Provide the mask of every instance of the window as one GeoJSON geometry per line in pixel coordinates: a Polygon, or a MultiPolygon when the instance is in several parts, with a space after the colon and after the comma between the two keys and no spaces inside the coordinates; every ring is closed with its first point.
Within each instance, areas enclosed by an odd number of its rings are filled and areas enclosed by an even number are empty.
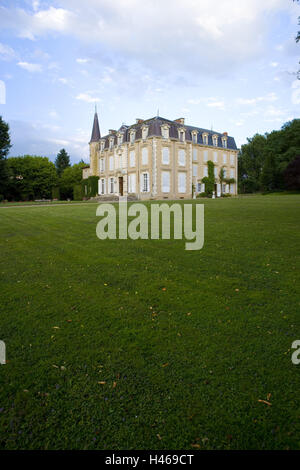
{"type": "Polygon", "coordinates": [[[186,173],[178,173],[178,192],[181,193],[185,193],[186,191],[186,173]]]}
{"type": "Polygon", "coordinates": [[[148,163],[148,150],[145,146],[142,150],[142,165],[147,165],[148,163]]]}
{"type": "Polygon", "coordinates": [[[110,179],[110,193],[113,194],[114,192],[114,179],[112,176],[110,179]]]}
{"type": "Polygon", "coordinates": [[[185,132],[182,130],[177,131],[179,132],[179,140],[182,142],[186,141],[185,140],[185,132]]]}
{"type": "Polygon", "coordinates": [[[204,170],[204,177],[208,177],[208,169],[205,165],[204,170]]]}
{"type": "Polygon", "coordinates": [[[215,167],[214,170],[214,175],[216,179],[218,176],[218,168],[215,167]]]}
{"type": "Polygon", "coordinates": [[[213,144],[214,146],[218,146],[218,137],[217,136],[213,136],[213,144]]]}
{"type": "Polygon", "coordinates": [[[232,154],[231,153],[230,160],[231,165],[234,165],[235,163],[235,156],[236,155],[232,154]]]}
{"type": "Polygon", "coordinates": [[[135,141],[135,132],[131,132],[130,135],[130,142],[132,145],[135,141]]]}
{"type": "Polygon", "coordinates": [[[186,162],[186,159],[185,150],[181,149],[180,151],[179,149],[178,156],[178,162],[179,166],[185,166],[186,162]]]}
{"type": "Polygon", "coordinates": [[[114,139],[110,139],[109,142],[109,149],[112,150],[113,148],[114,143],[114,139]]]}
{"type": "Polygon", "coordinates": [[[193,176],[197,177],[198,171],[198,166],[194,164],[193,165],[193,176]]]}
{"type": "Polygon", "coordinates": [[[134,172],[133,174],[129,174],[128,179],[128,192],[131,193],[135,193],[136,191],[136,175],[134,172]]]}
{"type": "Polygon", "coordinates": [[[98,191],[99,189],[99,194],[105,194],[105,179],[103,178],[102,177],[99,181],[99,186],[98,191]]]}
{"type": "Polygon", "coordinates": [[[208,135],[207,134],[203,134],[202,136],[203,140],[203,144],[206,145],[208,145],[208,135]]]}
{"type": "Polygon", "coordinates": [[[218,163],[218,157],[217,152],[214,152],[214,163],[218,163]]]}
{"type": "Polygon", "coordinates": [[[230,193],[233,194],[234,192],[234,185],[232,184],[230,184],[230,193]]]}
{"type": "Polygon", "coordinates": [[[149,173],[142,173],[141,184],[141,188],[142,192],[149,192],[149,173]]]}
{"type": "Polygon", "coordinates": [[[122,144],[123,142],[123,135],[118,135],[117,142],[118,146],[122,144]]]}
{"type": "Polygon", "coordinates": [[[197,185],[197,192],[200,193],[201,193],[201,183],[198,182],[197,185]]]}
{"type": "Polygon", "coordinates": [[[234,178],[235,176],[235,171],[236,170],[232,169],[230,171],[230,178],[234,178]]]}
{"type": "Polygon", "coordinates": [[[227,148],[227,139],[222,139],[222,143],[224,148],[227,148]]]}
{"type": "Polygon", "coordinates": [[[130,167],[135,167],[135,151],[130,151],[130,167]]]}
{"type": "Polygon", "coordinates": [[[104,150],[105,142],[106,141],[101,141],[100,144],[100,151],[102,152],[104,150]]]}
{"type": "Polygon", "coordinates": [[[224,152],[223,157],[223,164],[227,164],[227,156],[224,152]]]}
{"type": "Polygon", "coordinates": [[[192,136],[192,142],[195,144],[197,144],[197,133],[193,133],[192,136]]]}
{"type": "Polygon", "coordinates": [[[170,172],[163,171],[162,174],[162,192],[165,193],[169,193],[170,191],[170,172]]]}
{"type": "Polygon", "coordinates": [[[104,158],[101,158],[100,161],[100,172],[104,172],[105,170],[105,162],[104,158]]]}
{"type": "Polygon", "coordinates": [[[167,165],[170,163],[169,147],[163,147],[162,152],[162,164],[167,165]]]}
{"type": "Polygon", "coordinates": [[[109,159],[109,169],[111,172],[114,168],[114,160],[113,156],[110,156],[109,159]]]}
{"type": "Polygon", "coordinates": [[[143,140],[147,139],[148,133],[148,127],[143,127],[142,130],[142,138],[143,140]]]}
{"type": "Polygon", "coordinates": [[[164,139],[168,139],[169,137],[169,128],[168,126],[164,126],[163,128],[162,126],[162,136],[164,139]]]}
{"type": "Polygon", "coordinates": [[[197,149],[193,149],[193,160],[196,161],[198,160],[197,149]]]}
{"type": "Polygon", "coordinates": [[[227,171],[224,167],[224,178],[227,178],[227,171]]]}

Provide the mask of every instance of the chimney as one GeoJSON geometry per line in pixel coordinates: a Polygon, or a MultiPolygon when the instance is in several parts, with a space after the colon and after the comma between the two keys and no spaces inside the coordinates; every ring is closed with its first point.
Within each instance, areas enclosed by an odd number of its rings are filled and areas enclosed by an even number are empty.
{"type": "Polygon", "coordinates": [[[179,118],[174,120],[176,121],[174,122],[180,123],[178,124],[184,125],[185,121],[185,118],[179,118]]]}
{"type": "Polygon", "coordinates": [[[224,137],[228,137],[228,133],[226,132],[223,133],[224,137]]]}
{"type": "Polygon", "coordinates": [[[144,122],[144,120],[139,118],[136,119],[136,124],[140,124],[144,122]]]}
{"type": "Polygon", "coordinates": [[[109,130],[109,135],[116,134],[116,130],[110,129],[109,130]]]}

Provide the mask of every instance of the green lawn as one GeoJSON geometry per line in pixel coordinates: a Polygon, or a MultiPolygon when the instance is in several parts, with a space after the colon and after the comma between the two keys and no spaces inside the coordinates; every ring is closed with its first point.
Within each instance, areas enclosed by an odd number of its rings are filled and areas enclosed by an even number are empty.
{"type": "Polygon", "coordinates": [[[183,241],[99,240],[96,236],[96,205],[80,205],[0,209],[1,283],[0,314],[0,339],[6,342],[8,364],[0,366],[0,449],[300,449],[300,367],[291,363],[291,343],[300,338],[300,282],[299,269],[300,195],[290,195],[198,201],[205,204],[205,245],[201,251],[185,252],[183,241]]]}

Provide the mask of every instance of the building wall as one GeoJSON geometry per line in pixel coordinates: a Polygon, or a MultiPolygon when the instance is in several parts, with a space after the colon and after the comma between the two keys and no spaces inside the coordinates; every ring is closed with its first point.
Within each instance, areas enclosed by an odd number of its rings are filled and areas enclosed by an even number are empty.
{"type": "Polygon", "coordinates": [[[213,161],[216,169],[217,195],[222,194],[219,182],[219,173],[222,166],[226,171],[226,178],[234,178],[236,183],[232,185],[225,185],[223,192],[237,195],[237,151],[231,149],[195,144],[189,141],[181,142],[176,139],[165,139],[161,137],[150,137],[145,140],[139,139],[132,144],[127,142],[119,146],[115,145],[112,149],[105,149],[100,151],[99,143],[90,143],[91,175],[99,175],[99,195],[103,187],[101,180],[105,180],[105,194],[119,195],[119,178],[123,178],[123,195],[134,194],[141,200],[150,199],[186,199],[192,197],[192,183],[197,193],[205,191],[201,179],[206,176],[207,160],[213,161]],[[148,175],[149,185],[148,191],[143,191],[144,172],[148,175]],[[114,178],[114,192],[110,193],[110,178],[114,178]],[[130,175],[135,175],[131,180],[135,178],[135,188],[130,187],[130,175]],[[147,148],[148,157],[147,161],[142,157],[147,148]],[[134,166],[130,156],[133,151],[135,157],[134,166]],[[110,156],[114,162],[111,170],[110,166],[110,156]],[[165,161],[167,152],[169,153],[169,161],[165,161]],[[178,184],[185,182],[185,189],[178,184]],[[165,153],[165,158],[163,161],[163,153],[165,153]],[[99,161],[103,159],[104,164],[99,161]],[[169,178],[169,188],[167,183],[169,178]],[[199,182],[202,186],[198,187],[199,182]]]}

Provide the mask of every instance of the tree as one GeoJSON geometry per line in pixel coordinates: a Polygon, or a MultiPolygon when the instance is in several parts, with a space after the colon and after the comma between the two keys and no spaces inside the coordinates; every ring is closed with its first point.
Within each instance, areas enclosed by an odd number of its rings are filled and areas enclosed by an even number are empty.
{"type": "Polygon", "coordinates": [[[222,198],[223,190],[223,183],[225,180],[225,171],[224,167],[221,167],[219,174],[219,178],[221,189],[221,196],[222,198]]]}
{"type": "Polygon", "coordinates": [[[289,163],[284,172],[284,179],[286,188],[290,190],[300,190],[300,155],[294,159],[294,160],[289,163]]]}
{"type": "Polygon", "coordinates": [[[73,199],[73,190],[75,185],[81,182],[82,178],[82,169],[87,166],[82,160],[80,162],[71,166],[66,168],[63,172],[60,179],[60,193],[62,199],[73,199]]]}
{"type": "Polygon", "coordinates": [[[259,190],[260,186],[260,178],[265,158],[266,138],[264,135],[256,134],[251,138],[246,139],[249,143],[242,145],[238,160],[239,182],[239,192],[254,192],[259,190]]]}
{"type": "Polygon", "coordinates": [[[7,159],[7,166],[9,174],[9,180],[6,193],[7,199],[12,200],[30,200],[46,198],[51,198],[52,194],[52,188],[57,185],[57,176],[54,164],[46,157],[26,155],[25,156],[11,157],[7,159]]]}
{"type": "Polygon", "coordinates": [[[9,125],[3,120],[0,115],[0,197],[4,197],[4,194],[7,186],[8,180],[7,160],[7,156],[11,147],[11,144],[9,130],[9,125]]]}
{"type": "Polygon", "coordinates": [[[214,190],[215,183],[215,179],[214,170],[215,166],[213,162],[212,161],[208,161],[207,163],[208,167],[208,176],[203,178],[202,181],[205,185],[205,193],[209,196],[211,196],[214,190]]]}
{"type": "Polygon", "coordinates": [[[58,176],[60,176],[67,167],[70,167],[70,158],[68,154],[65,149],[61,149],[57,155],[55,162],[55,166],[57,171],[58,176]]]}

